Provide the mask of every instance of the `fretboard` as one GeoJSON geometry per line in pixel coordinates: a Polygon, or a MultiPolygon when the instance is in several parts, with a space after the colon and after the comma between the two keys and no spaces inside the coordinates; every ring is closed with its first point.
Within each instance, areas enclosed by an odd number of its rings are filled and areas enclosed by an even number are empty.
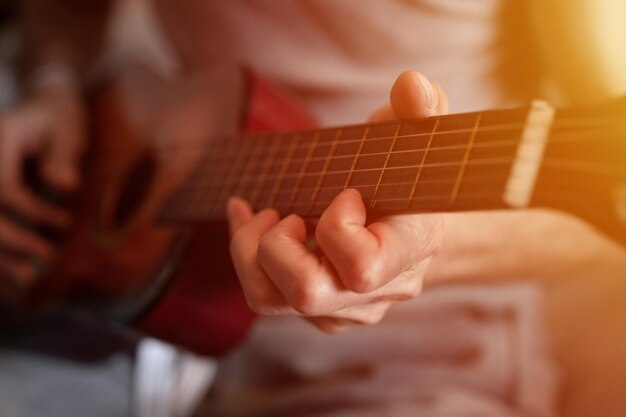
{"type": "Polygon", "coordinates": [[[211,220],[224,217],[225,204],[230,196],[240,196],[248,200],[255,209],[274,208],[284,215],[294,213],[304,216],[319,216],[340,192],[348,188],[358,189],[370,211],[378,213],[443,211],[491,209],[505,207],[504,195],[524,130],[528,128],[528,109],[522,109],[437,117],[425,120],[370,124],[289,133],[249,135],[219,141],[214,144],[188,181],[174,194],[162,212],[161,219],[182,221],[211,220]]]}

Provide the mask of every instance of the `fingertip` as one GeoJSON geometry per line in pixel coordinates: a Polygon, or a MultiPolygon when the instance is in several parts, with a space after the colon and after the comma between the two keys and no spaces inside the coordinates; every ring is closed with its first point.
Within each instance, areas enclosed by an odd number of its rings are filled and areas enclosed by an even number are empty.
{"type": "Polygon", "coordinates": [[[266,208],[268,209],[264,209],[257,214],[259,217],[274,223],[278,222],[280,219],[280,215],[277,210],[276,210],[272,208],[266,208]]]}
{"type": "Polygon", "coordinates": [[[321,246],[335,245],[336,234],[338,230],[349,230],[348,234],[350,235],[364,227],[367,219],[367,213],[366,208],[359,191],[353,188],[349,188],[340,193],[323,213],[316,229],[316,236],[321,246]]]}
{"type": "Polygon", "coordinates": [[[435,114],[440,102],[439,92],[433,84],[423,75],[415,71],[404,71],[397,79],[391,90],[390,97],[391,106],[395,114],[402,119],[413,119],[430,117],[435,114]]]}
{"type": "Polygon", "coordinates": [[[233,233],[242,226],[246,223],[251,220],[254,215],[252,210],[249,204],[243,199],[239,197],[230,197],[227,202],[226,210],[227,214],[227,218],[229,223],[231,234],[233,233]]]}
{"type": "Polygon", "coordinates": [[[351,212],[365,213],[366,208],[361,194],[359,190],[355,188],[348,188],[343,191],[334,199],[329,208],[335,209],[339,208],[346,209],[351,212]]]}

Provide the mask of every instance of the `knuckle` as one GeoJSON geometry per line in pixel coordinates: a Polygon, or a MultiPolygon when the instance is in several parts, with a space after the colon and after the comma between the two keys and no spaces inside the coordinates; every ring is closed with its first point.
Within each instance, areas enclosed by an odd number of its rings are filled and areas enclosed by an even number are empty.
{"type": "Polygon", "coordinates": [[[295,286],[294,290],[288,295],[288,301],[294,310],[305,316],[317,316],[327,312],[326,311],[330,297],[330,295],[325,285],[320,284],[312,280],[306,280],[305,283],[295,286]]]}
{"type": "Polygon", "coordinates": [[[249,307],[255,314],[262,315],[271,315],[276,310],[271,307],[268,301],[268,297],[260,291],[256,291],[247,291],[245,294],[247,303],[249,307]]]}
{"type": "Polygon", "coordinates": [[[270,231],[263,236],[262,236],[259,242],[258,249],[257,251],[259,259],[267,259],[271,257],[273,253],[273,248],[276,241],[275,234],[271,231],[270,231]]]}
{"type": "Polygon", "coordinates": [[[350,268],[344,283],[350,290],[359,293],[368,293],[378,288],[378,283],[381,279],[382,269],[380,261],[376,260],[371,260],[359,259],[354,261],[350,268]]]}

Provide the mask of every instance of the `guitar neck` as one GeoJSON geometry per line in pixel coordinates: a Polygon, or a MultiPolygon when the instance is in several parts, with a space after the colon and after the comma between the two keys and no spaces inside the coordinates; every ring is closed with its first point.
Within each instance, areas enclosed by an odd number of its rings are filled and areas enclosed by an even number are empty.
{"type": "Polygon", "coordinates": [[[249,135],[216,142],[184,185],[173,194],[161,213],[161,220],[182,222],[217,220],[223,218],[228,197],[236,195],[247,199],[256,210],[273,207],[284,215],[294,213],[304,216],[318,216],[343,189],[354,188],[360,192],[368,208],[375,214],[496,209],[531,206],[537,203],[571,211],[580,205],[579,199],[585,197],[573,181],[572,172],[585,178],[585,184],[599,180],[588,171],[599,170],[603,181],[610,187],[626,182],[624,153],[615,153],[615,145],[623,148],[622,129],[613,129],[603,117],[580,121],[580,114],[568,113],[558,114],[544,102],[535,102],[530,108],[435,117],[424,120],[369,124],[287,133],[249,135]],[[586,147],[604,126],[603,140],[594,152],[601,153],[599,160],[586,160],[590,153],[586,147]]]}

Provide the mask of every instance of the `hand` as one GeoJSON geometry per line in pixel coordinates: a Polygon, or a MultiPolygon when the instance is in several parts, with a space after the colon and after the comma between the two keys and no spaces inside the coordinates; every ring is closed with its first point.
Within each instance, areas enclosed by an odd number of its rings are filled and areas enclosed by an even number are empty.
{"type": "Polygon", "coordinates": [[[83,107],[76,93],[59,86],[40,90],[16,108],[0,116],[0,293],[6,297],[33,284],[36,277],[35,264],[44,265],[54,257],[55,250],[52,244],[23,224],[25,223],[60,228],[68,226],[71,221],[69,214],[38,197],[29,187],[24,178],[24,162],[29,158],[36,158],[39,170],[38,174],[47,185],[62,192],[72,191],[79,185],[80,179],[78,165],[85,143],[85,119],[83,107]]]}
{"type": "MultiPolygon", "coordinates": [[[[441,246],[443,240],[442,223],[440,215],[408,216],[389,216],[370,223],[366,217],[366,209],[359,193],[354,190],[346,190],[336,198],[319,219],[314,235],[309,234],[304,220],[294,214],[281,220],[275,211],[267,209],[255,215],[246,202],[238,198],[231,199],[227,210],[232,233],[231,254],[245,294],[252,309],[261,314],[272,315],[299,314],[324,331],[335,332],[355,324],[369,324],[378,322],[393,303],[415,297],[421,290],[423,277],[430,262],[441,246]],[[312,240],[317,248],[312,248],[306,243],[312,240]]],[[[391,105],[378,110],[370,119],[378,121],[396,118],[421,118],[447,112],[447,100],[441,88],[415,72],[404,72],[397,80],[391,92],[391,105]]]]}

